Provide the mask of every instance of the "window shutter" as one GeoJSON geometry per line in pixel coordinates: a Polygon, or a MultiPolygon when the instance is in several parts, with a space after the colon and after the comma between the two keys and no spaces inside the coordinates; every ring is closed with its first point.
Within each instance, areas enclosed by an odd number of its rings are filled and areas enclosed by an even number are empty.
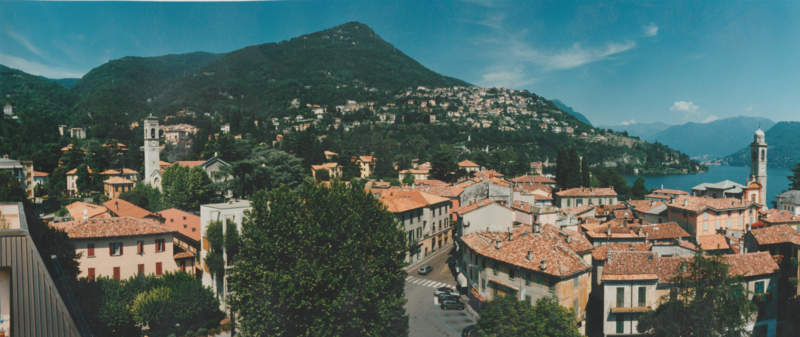
{"type": "Polygon", "coordinates": [[[114,243],[112,242],[113,243],[109,243],[109,255],[112,256],[114,255],[114,243]]]}
{"type": "Polygon", "coordinates": [[[144,274],[144,264],[138,264],[138,270],[140,274],[144,274]]]}
{"type": "Polygon", "coordinates": [[[87,277],[89,281],[94,280],[95,276],[95,268],[88,268],[88,273],[87,277]]]}
{"type": "Polygon", "coordinates": [[[88,248],[87,246],[88,252],[88,256],[93,257],[95,256],[94,248],[94,244],[88,244],[88,248]]]}
{"type": "Polygon", "coordinates": [[[119,255],[123,255],[123,246],[122,242],[117,243],[119,244],[119,255]]]}
{"type": "Polygon", "coordinates": [[[203,237],[203,250],[208,251],[209,251],[209,242],[207,238],[203,237]]]}
{"type": "Polygon", "coordinates": [[[143,241],[137,241],[137,254],[142,254],[143,252],[143,241]]]}
{"type": "Polygon", "coordinates": [[[114,267],[113,270],[114,277],[116,280],[120,280],[120,267],[114,267]]]}
{"type": "Polygon", "coordinates": [[[162,275],[162,262],[157,262],[156,265],[156,275],[158,276],[162,275]]]}

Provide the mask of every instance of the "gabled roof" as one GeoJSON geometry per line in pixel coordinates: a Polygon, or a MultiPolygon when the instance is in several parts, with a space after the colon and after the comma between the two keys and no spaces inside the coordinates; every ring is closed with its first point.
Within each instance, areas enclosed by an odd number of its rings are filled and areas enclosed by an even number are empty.
{"type": "Polygon", "coordinates": [[[777,224],[796,223],[800,223],[800,216],[796,216],[792,213],[788,211],[784,210],[771,209],[766,211],[764,216],[760,217],[760,221],[762,221],[768,224],[777,224]]]}
{"type": "Polygon", "coordinates": [[[476,177],[484,177],[491,178],[495,177],[500,178],[504,177],[504,175],[500,173],[493,170],[486,170],[488,171],[479,172],[475,172],[474,175],[476,177]]]}
{"type": "Polygon", "coordinates": [[[172,164],[178,164],[178,165],[190,168],[201,165],[206,162],[204,161],[200,160],[202,161],[177,161],[172,164]]]}
{"type": "Polygon", "coordinates": [[[34,171],[34,177],[47,177],[51,174],[44,172],[38,171],[34,171]]]}
{"type": "Polygon", "coordinates": [[[755,204],[750,201],[742,202],[742,200],[734,198],[711,198],[707,196],[700,197],[694,196],[679,196],[672,202],[667,203],[668,208],[676,208],[693,212],[701,212],[708,208],[718,211],[738,209],[742,209],[755,204]]]}
{"type": "Polygon", "coordinates": [[[529,175],[527,174],[522,176],[511,179],[509,181],[520,183],[530,183],[551,184],[556,184],[556,181],[547,177],[540,175],[529,175]]]}
{"type": "Polygon", "coordinates": [[[779,200],[786,203],[791,203],[796,205],[800,204],[800,190],[792,190],[785,192],[778,195],[775,197],[779,200]]]}
{"type": "Polygon", "coordinates": [[[623,251],[608,251],[607,258],[601,280],[606,281],[638,280],[658,280],[658,256],[657,252],[623,251]]]}
{"type": "Polygon", "coordinates": [[[610,251],[629,251],[646,252],[651,250],[652,243],[636,242],[638,243],[611,243],[604,245],[595,247],[592,253],[593,259],[602,261],[607,259],[608,253],[610,251]]]}
{"type": "Polygon", "coordinates": [[[152,221],[128,217],[119,217],[115,218],[111,218],[76,220],[60,224],[70,239],[91,238],[118,237],[170,233],[176,232],[175,230],[152,221]]]}
{"type": "MultiPolygon", "coordinates": [[[[66,175],[75,175],[77,172],[77,168],[74,168],[66,173],[66,175]]],[[[89,173],[94,173],[94,171],[90,168],[87,167],[88,174],[89,173]]]]}
{"type": "Polygon", "coordinates": [[[561,197],[583,197],[606,196],[611,196],[615,197],[617,194],[612,187],[606,188],[586,188],[580,187],[578,188],[574,188],[561,191],[555,194],[561,197]]]}
{"type": "Polygon", "coordinates": [[[200,222],[200,217],[174,208],[162,211],[157,214],[162,218],[163,225],[178,231],[185,236],[194,240],[199,243],[201,239],[201,234],[202,230],[200,222]]]}
{"type": "Polygon", "coordinates": [[[158,216],[152,213],[147,210],[137,206],[125,200],[119,198],[115,198],[105,202],[103,205],[111,212],[115,214],[119,217],[146,218],[152,218],[156,219],[158,216]]]}
{"type": "Polygon", "coordinates": [[[644,196],[646,197],[644,198],[654,198],[658,199],[669,200],[670,198],[670,196],[658,194],[648,194],[644,196]]]}
{"type": "Polygon", "coordinates": [[[656,194],[662,194],[681,195],[690,195],[688,194],[690,193],[675,189],[657,189],[659,190],[655,190],[651,193],[656,194]]]}
{"type": "Polygon", "coordinates": [[[646,225],[641,226],[642,235],[646,235],[649,240],[657,240],[690,237],[692,235],[685,231],[681,226],[674,222],[667,222],[669,223],[646,225]]]}
{"type": "Polygon", "coordinates": [[[725,236],[720,234],[715,235],[699,236],[696,238],[697,242],[701,249],[706,250],[726,250],[730,248],[730,246],[725,236]]]}
{"type": "Polygon", "coordinates": [[[729,270],[729,274],[734,275],[740,275],[746,277],[765,275],[772,274],[778,271],[779,267],[769,252],[756,252],[754,253],[724,255],[727,261],[730,266],[729,270]]]}
{"type": "Polygon", "coordinates": [[[586,253],[593,249],[591,244],[574,232],[561,231],[551,225],[545,225],[539,233],[531,233],[533,227],[529,225],[522,225],[510,231],[513,240],[509,240],[509,232],[495,232],[479,231],[465,236],[461,239],[467,246],[478,254],[487,258],[499,261],[526,269],[559,277],[566,277],[581,272],[591,270],[591,264],[585,261],[579,254],[586,253]],[[531,260],[527,259],[529,250],[531,254],[531,260]],[[499,250],[497,246],[498,240],[500,244],[499,250]]]}
{"type": "Polygon", "coordinates": [[[461,167],[479,167],[479,165],[475,163],[468,160],[464,160],[464,161],[458,163],[458,166],[461,167]]]}
{"type": "Polygon", "coordinates": [[[86,217],[88,218],[103,217],[103,214],[107,212],[107,208],[103,206],[96,205],[82,202],[78,201],[70,204],[66,206],[66,208],[70,214],[73,219],[83,219],[84,214],[83,213],[84,208],[87,212],[86,217]]]}
{"type": "Polygon", "coordinates": [[[108,169],[108,170],[101,172],[100,175],[119,175],[120,173],[120,172],[113,169],[108,169]]]}
{"type": "Polygon", "coordinates": [[[124,178],[116,176],[103,181],[104,184],[134,184],[135,182],[131,180],[124,178]]]}
{"type": "Polygon", "coordinates": [[[403,191],[390,189],[376,192],[382,202],[387,205],[389,211],[396,213],[445,202],[450,202],[450,199],[445,198],[418,191],[403,191]]]}
{"type": "Polygon", "coordinates": [[[752,229],[750,233],[751,233],[759,245],[763,245],[787,243],[793,243],[800,246],[800,231],[796,230],[785,224],[781,225],[752,229]]]}
{"type": "Polygon", "coordinates": [[[701,191],[706,190],[710,188],[715,189],[734,189],[730,192],[736,193],[736,191],[740,191],[746,188],[744,185],[727,180],[721,182],[715,183],[703,183],[692,188],[692,190],[697,190],[701,191]]]}

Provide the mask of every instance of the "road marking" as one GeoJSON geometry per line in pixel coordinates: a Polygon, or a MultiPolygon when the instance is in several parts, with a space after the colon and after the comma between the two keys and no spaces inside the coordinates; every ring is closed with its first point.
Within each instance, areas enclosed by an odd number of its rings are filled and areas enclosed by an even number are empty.
{"type": "Polygon", "coordinates": [[[429,287],[436,282],[432,281],[429,280],[427,281],[421,285],[428,287],[429,287]]]}
{"type": "Polygon", "coordinates": [[[408,277],[404,280],[409,281],[407,280],[414,278],[411,276],[408,277]]]}
{"type": "Polygon", "coordinates": [[[418,279],[413,282],[413,283],[418,285],[426,281],[423,279],[418,279]]]}

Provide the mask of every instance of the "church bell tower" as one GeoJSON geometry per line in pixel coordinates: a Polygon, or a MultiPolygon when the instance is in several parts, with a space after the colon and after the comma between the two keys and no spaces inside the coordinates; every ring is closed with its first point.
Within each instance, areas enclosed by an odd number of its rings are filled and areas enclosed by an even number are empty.
{"type": "Polygon", "coordinates": [[[761,198],[765,208],[769,208],[766,204],[768,199],[767,192],[767,144],[765,141],[765,133],[759,128],[754,135],[754,142],[750,144],[751,150],[751,160],[750,167],[751,169],[750,176],[755,178],[755,181],[759,182],[762,186],[761,191],[761,198]]]}
{"type": "Polygon", "coordinates": [[[161,189],[160,160],[159,127],[158,118],[152,115],[144,119],[144,145],[142,149],[144,152],[144,167],[143,180],[148,183],[153,187],[161,189]]]}

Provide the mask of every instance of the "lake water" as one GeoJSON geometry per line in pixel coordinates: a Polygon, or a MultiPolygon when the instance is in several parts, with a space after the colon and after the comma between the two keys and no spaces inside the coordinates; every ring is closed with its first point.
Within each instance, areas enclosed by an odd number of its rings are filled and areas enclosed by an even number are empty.
{"type": "MultiPolygon", "coordinates": [[[[709,166],[709,172],[694,174],[658,175],[651,175],[647,174],[639,175],[623,175],[630,186],[640,176],[644,177],[646,181],[646,187],[649,189],[654,188],[677,189],[691,193],[691,188],[703,183],[715,183],[728,180],[744,185],[750,173],[750,167],[726,166],[709,166]]],[[[776,200],[775,196],[779,194],[784,190],[788,190],[789,184],[787,177],[791,175],[791,171],[786,168],[767,168],[767,181],[768,207],[773,208],[772,202],[776,200]]]]}

